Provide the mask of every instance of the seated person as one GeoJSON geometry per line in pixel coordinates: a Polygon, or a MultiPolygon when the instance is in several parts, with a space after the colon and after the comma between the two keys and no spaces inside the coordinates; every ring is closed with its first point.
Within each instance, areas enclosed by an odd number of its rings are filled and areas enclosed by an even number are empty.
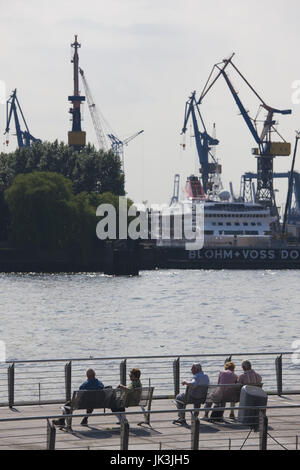
{"type": "MultiPolygon", "coordinates": [[[[123,388],[122,389],[127,391],[127,394],[134,394],[136,389],[142,388],[142,384],[140,380],[141,372],[138,368],[134,368],[130,371],[129,375],[131,382],[127,388],[125,385],[121,384],[120,383],[119,388],[123,388]]],[[[110,409],[113,412],[125,412],[125,408],[123,407],[115,407],[110,409]]],[[[120,415],[117,415],[118,421],[117,425],[118,424],[120,424],[121,420],[121,419],[120,415]]]]}
{"type": "MultiPolygon", "coordinates": [[[[225,385],[236,384],[238,380],[238,376],[234,373],[235,369],[235,364],[232,362],[226,362],[223,371],[220,371],[218,379],[218,385],[225,385]]],[[[224,419],[223,418],[224,411],[215,412],[213,411],[211,415],[211,419],[215,421],[224,419]]],[[[226,407],[226,402],[217,402],[214,407],[226,407]]],[[[213,402],[209,401],[205,403],[205,408],[211,408],[213,402]]],[[[229,416],[231,419],[235,419],[234,412],[232,409],[229,416]]],[[[204,419],[208,419],[208,411],[205,411],[204,419]]],[[[235,403],[231,403],[231,407],[233,407],[235,403]]],[[[218,389],[217,392],[218,394],[218,389]]]]}
{"type": "MultiPolygon", "coordinates": [[[[189,393],[189,402],[195,406],[200,408],[199,400],[199,396],[193,395],[193,389],[199,386],[207,386],[208,388],[209,382],[209,377],[203,373],[201,363],[194,363],[192,366],[191,371],[193,375],[192,379],[189,381],[183,381],[181,385],[185,385],[190,388],[189,393]]],[[[178,410],[178,416],[179,416],[177,420],[173,421],[173,424],[179,424],[183,425],[186,424],[184,408],[186,407],[185,398],[185,393],[181,393],[176,396],[176,405],[178,410]]]]}
{"type": "MultiPolygon", "coordinates": [[[[102,382],[96,378],[96,375],[94,370],[92,369],[88,369],[86,373],[87,379],[79,388],[79,390],[99,390],[104,389],[104,386],[102,382]]],[[[65,418],[60,418],[52,421],[54,425],[60,426],[64,426],[65,424],[65,418]]],[[[69,407],[71,403],[70,401],[66,402],[62,408],[63,414],[64,415],[69,414],[68,407],[69,407]]],[[[88,418],[84,417],[80,423],[82,426],[86,426],[88,422],[88,418]]],[[[87,412],[89,414],[93,412],[93,409],[88,409],[87,412]]]]}
{"type": "Polygon", "coordinates": [[[242,368],[244,372],[238,378],[238,382],[242,384],[242,386],[247,385],[251,385],[260,384],[262,381],[262,377],[256,372],[252,368],[250,361],[246,360],[242,362],[242,368]]]}

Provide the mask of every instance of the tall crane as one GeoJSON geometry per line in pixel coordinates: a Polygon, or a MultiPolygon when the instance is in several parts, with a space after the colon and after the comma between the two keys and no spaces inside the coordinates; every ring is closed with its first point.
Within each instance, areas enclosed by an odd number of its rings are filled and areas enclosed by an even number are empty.
{"type": "MultiPolygon", "coordinates": [[[[28,126],[25,119],[24,115],[17,97],[17,89],[15,89],[7,101],[7,118],[6,127],[4,135],[9,135],[10,130],[10,126],[12,117],[14,117],[16,133],[18,145],[19,148],[26,147],[30,147],[32,142],[40,142],[40,139],[33,137],[29,130],[28,126]],[[20,113],[25,129],[23,132],[21,129],[20,119],[19,117],[18,112],[20,113]]],[[[9,139],[7,136],[6,144],[8,145],[9,139]]]]}
{"type": "Polygon", "coordinates": [[[253,149],[252,152],[257,158],[257,186],[255,199],[271,209],[272,213],[278,217],[278,212],[275,201],[275,195],[273,185],[273,161],[276,156],[289,156],[291,152],[291,144],[286,142],[280,135],[275,127],[276,122],[273,118],[275,113],[283,115],[291,114],[291,110],[280,110],[267,105],[234,64],[232,63],[233,53],[230,58],[222,61],[223,66],[216,64],[213,69],[218,69],[218,73],[214,80],[209,84],[212,73],[203,90],[199,100],[198,104],[202,103],[203,99],[219,77],[223,76],[236,103],[240,112],[248,127],[258,147],[253,149]],[[256,116],[255,120],[251,118],[246,110],[230,80],[228,74],[224,71],[230,64],[251,90],[260,101],[260,108],[268,112],[263,124],[262,132],[259,135],[257,126],[258,120],[256,116]],[[280,142],[272,142],[272,135],[275,131],[283,141],[280,142]]]}
{"type": "Polygon", "coordinates": [[[211,176],[217,172],[221,173],[221,166],[217,164],[216,160],[210,148],[219,144],[219,141],[215,138],[210,136],[207,132],[196,98],[196,92],[194,91],[191,95],[186,103],[185,108],[184,122],[181,134],[185,134],[187,130],[187,126],[190,116],[192,120],[196,145],[200,166],[200,171],[202,175],[202,183],[205,193],[212,188],[209,181],[211,176]],[[199,119],[202,125],[203,129],[201,132],[199,128],[198,119],[199,119]],[[209,162],[209,155],[213,163],[209,162]]]}
{"type": "Polygon", "coordinates": [[[81,46],[77,39],[77,35],[75,35],[75,41],[70,45],[74,50],[73,56],[70,63],[73,63],[73,78],[74,88],[73,95],[69,96],[68,99],[72,104],[72,106],[69,110],[69,112],[72,116],[72,130],[68,132],[68,144],[76,150],[81,150],[85,146],[86,142],[86,134],[81,128],[81,111],[80,107],[83,101],[85,101],[85,97],[80,95],[79,86],[79,57],[78,50],[81,46]]]}
{"type": "Polygon", "coordinates": [[[85,75],[83,70],[80,67],[79,70],[81,76],[85,91],[86,97],[90,112],[99,147],[99,149],[106,151],[108,150],[108,147],[104,132],[102,127],[98,109],[93,98],[92,94],[85,75]]]}
{"type": "Polygon", "coordinates": [[[113,134],[108,134],[108,136],[111,142],[111,147],[113,151],[120,159],[122,167],[122,171],[124,172],[124,145],[128,145],[128,143],[139,135],[145,131],[143,130],[137,132],[131,136],[123,140],[117,137],[113,134]]]}

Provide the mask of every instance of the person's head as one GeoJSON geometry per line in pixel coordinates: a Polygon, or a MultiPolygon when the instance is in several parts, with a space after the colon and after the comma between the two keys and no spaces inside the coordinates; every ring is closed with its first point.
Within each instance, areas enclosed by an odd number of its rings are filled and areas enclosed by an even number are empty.
{"type": "Polygon", "coordinates": [[[133,368],[133,370],[132,368],[129,375],[131,380],[135,380],[139,379],[141,375],[141,371],[137,368],[133,368]]]}
{"type": "Polygon", "coordinates": [[[234,372],[235,368],[235,364],[232,362],[226,362],[224,368],[225,370],[229,370],[233,372],[234,372]]]}
{"type": "Polygon", "coordinates": [[[191,370],[193,374],[200,372],[202,372],[202,367],[200,363],[194,363],[192,366],[191,370]]]}
{"type": "Polygon", "coordinates": [[[242,368],[244,371],[251,370],[251,366],[252,368],[250,361],[246,360],[242,362],[242,368]]]}
{"type": "Polygon", "coordinates": [[[94,379],[96,375],[94,370],[92,369],[88,369],[86,373],[87,378],[90,379],[94,379]]]}

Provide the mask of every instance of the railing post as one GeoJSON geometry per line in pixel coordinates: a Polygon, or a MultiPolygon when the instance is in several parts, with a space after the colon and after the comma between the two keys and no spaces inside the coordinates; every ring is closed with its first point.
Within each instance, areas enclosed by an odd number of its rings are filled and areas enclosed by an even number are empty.
{"type": "Polygon", "coordinates": [[[129,424],[125,416],[123,415],[122,414],[121,420],[120,439],[120,450],[128,450],[129,440],[129,424]]]}
{"type": "Polygon", "coordinates": [[[282,355],[281,355],[277,357],[276,356],[275,362],[276,374],[277,388],[277,392],[278,396],[281,396],[282,394],[282,386],[283,388],[282,379],[282,355]]]}
{"type": "Polygon", "coordinates": [[[14,398],[15,378],[15,364],[13,363],[12,365],[8,367],[8,404],[11,409],[14,405],[14,398]]]}
{"type": "Polygon", "coordinates": [[[55,450],[56,432],[56,427],[51,423],[49,419],[47,419],[47,450],[55,450]]]}
{"type": "Polygon", "coordinates": [[[191,432],[191,450],[197,450],[199,449],[199,445],[200,427],[200,422],[199,418],[194,416],[192,412],[191,432]]]}
{"type": "Polygon", "coordinates": [[[174,388],[174,392],[175,398],[180,392],[180,358],[178,357],[177,359],[173,361],[173,370],[174,388]]]}
{"type": "Polygon", "coordinates": [[[70,360],[65,366],[65,390],[66,402],[70,401],[71,399],[71,390],[72,372],[72,364],[70,360]]]}
{"type": "Polygon", "coordinates": [[[267,450],[267,439],[268,433],[267,435],[268,427],[268,419],[266,415],[266,410],[259,410],[259,450],[263,450],[263,451],[267,450]]]}
{"type": "Polygon", "coordinates": [[[127,386],[126,385],[127,381],[127,361],[125,358],[120,364],[120,384],[127,386]]]}

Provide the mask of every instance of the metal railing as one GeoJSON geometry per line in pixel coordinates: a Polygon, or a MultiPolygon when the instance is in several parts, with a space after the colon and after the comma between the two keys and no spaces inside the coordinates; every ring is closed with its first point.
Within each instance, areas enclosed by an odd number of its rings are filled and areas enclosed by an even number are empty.
{"type": "MultiPolygon", "coordinates": [[[[32,417],[0,418],[0,450],[9,449],[17,450],[30,449],[40,450],[45,449],[52,450],[56,449],[71,450],[77,449],[120,450],[214,450],[218,449],[231,450],[283,450],[299,450],[300,422],[300,405],[286,405],[284,406],[246,407],[236,407],[235,412],[244,411],[243,416],[249,414],[249,424],[244,418],[242,422],[208,423],[194,416],[195,408],[186,408],[186,414],[191,416],[190,425],[182,426],[175,426],[172,422],[175,413],[174,409],[154,410],[146,412],[151,414],[151,426],[143,427],[138,427],[136,423],[140,420],[141,411],[134,411],[126,412],[119,427],[115,425],[115,413],[95,413],[90,416],[91,423],[88,428],[82,428],[75,424],[73,429],[61,431],[54,426],[52,420],[58,415],[51,415],[32,417]]],[[[82,418],[86,414],[75,414],[72,418],[82,418]]],[[[217,410],[230,411],[231,407],[224,407],[217,410]]]]}
{"type": "Polygon", "coordinates": [[[116,386],[120,383],[126,384],[128,371],[135,366],[142,370],[142,383],[146,386],[150,382],[155,388],[155,398],[164,398],[177,395],[181,389],[181,381],[191,376],[191,363],[196,362],[201,362],[205,373],[209,375],[211,383],[217,383],[218,373],[223,367],[225,359],[229,358],[236,363],[238,372],[241,361],[246,358],[251,360],[254,369],[262,375],[265,390],[270,394],[287,394],[300,393],[300,382],[299,365],[293,364],[291,352],[270,353],[206,354],[162,356],[143,356],[92,358],[51,359],[42,360],[10,361],[0,364],[0,406],[13,406],[23,404],[37,404],[60,403],[70,399],[72,390],[77,389],[85,379],[85,372],[87,368],[94,368],[99,379],[106,385],[116,386]]]}

